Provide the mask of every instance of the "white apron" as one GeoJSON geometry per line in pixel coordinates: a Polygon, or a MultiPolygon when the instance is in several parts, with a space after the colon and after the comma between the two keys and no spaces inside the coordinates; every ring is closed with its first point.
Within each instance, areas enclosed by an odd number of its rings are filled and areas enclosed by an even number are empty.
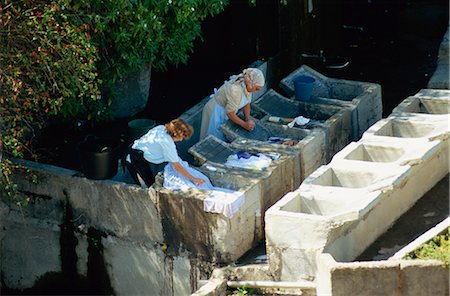
{"type": "MultiPolygon", "coordinates": [[[[228,120],[225,108],[216,101],[215,104],[214,110],[210,118],[208,127],[206,135],[213,135],[221,140],[226,141],[226,139],[220,128],[220,126],[228,120]]],[[[238,111],[247,104],[250,103],[250,99],[247,97],[245,95],[244,85],[242,85],[242,97],[237,111],[238,111]]],[[[216,92],[216,89],[215,92],[212,96],[214,100],[215,98],[213,97],[216,92]]]]}

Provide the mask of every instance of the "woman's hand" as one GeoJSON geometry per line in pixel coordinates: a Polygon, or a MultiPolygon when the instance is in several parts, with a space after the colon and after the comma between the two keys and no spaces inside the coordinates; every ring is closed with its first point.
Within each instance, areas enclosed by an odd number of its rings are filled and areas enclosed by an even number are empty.
{"type": "Polygon", "coordinates": [[[203,185],[205,182],[206,181],[200,178],[194,178],[191,180],[195,185],[200,186],[198,185],[203,185]]]}
{"type": "Polygon", "coordinates": [[[204,184],[205,182],[206,181],[200,178],[196,178],[189,173],[179,162],[172,162],[172,165],[178,173],[182,175],[190,180],[196,185],[198,186],[204,184]]]}
{"type": "Polygon", "coordinates": [[[250,131],[254,130],[255,126],[255,122],[251,119],[249,118],[245,120],[245,123],[243,127],[244,128],[249,131],[250,131]]]}

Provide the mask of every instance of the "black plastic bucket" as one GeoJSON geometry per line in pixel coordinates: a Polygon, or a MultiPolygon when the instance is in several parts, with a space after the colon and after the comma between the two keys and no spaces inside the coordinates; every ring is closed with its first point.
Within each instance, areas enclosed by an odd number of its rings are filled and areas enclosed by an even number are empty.
{"type": "Polygon", "coordinates": [[[138,139],[139,138],[145,134],[152,128],[154,127],[156,123],[155,120],[142,118],[143,119],[135,119],[128,122],[128,126],[131,139],[132,140],[138,139]]]}
{"type": "Polygon", "coordinates": [[[120,139],[102,138],[93,136],[89,136],[79,143],[77,149],[82,171],[87,178],[92,179],[99,180],[112,178],[117,174],[118,168],[118,161],[121,155],[123,143],[120,139]]]}

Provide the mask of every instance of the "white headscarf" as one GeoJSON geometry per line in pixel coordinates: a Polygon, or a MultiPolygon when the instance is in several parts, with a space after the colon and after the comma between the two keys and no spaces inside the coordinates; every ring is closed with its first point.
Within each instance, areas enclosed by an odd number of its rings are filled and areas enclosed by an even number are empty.
{"type": "Polygon", "coordinates": [[[230,77],[230,81],[238,82],[243,83],[245,78],[246,77],[251,85],[252,86],[258,86],[263,87],[265,83],[265,79],[262,71],[256,68],[245,68],[242,73],[238,75],[234,75],[230,77]]]}
{"type": "Polygon", "coordinates": [[[246,77],[251,84],[252,86],[256,86],[263,87],[265,83],[265,80],[264,75],[262,71],[256,68],[248,68],[243,70],[243,76],[246,77]]]}

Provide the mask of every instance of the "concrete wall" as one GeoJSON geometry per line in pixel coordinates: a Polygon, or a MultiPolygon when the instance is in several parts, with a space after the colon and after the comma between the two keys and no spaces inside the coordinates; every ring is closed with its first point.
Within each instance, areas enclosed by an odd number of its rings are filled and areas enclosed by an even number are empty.
{"type": "Polygon", "coordinates": [[[356,262],[348,263],[336,262],[334,258],[328,253],[318,254],[319,269],[317,275],[317,296],[324,296],[331,295],[335,296],[358,295],[364,296],[383,295],[400,295],[404,296],[421,295],[448,295],[449,291],[449,270],[442,266],[441,262],[433,260],[402,260],[386,261],[356,262]]]}
{"type": "MultiPolygon", "coordinates": [[[[161,295],[183,295],[196,289],[198,280],[206,275],[218,261],[235,260],[255,245],[262,236],[261,224],[256,225],[262,216],[256,217],[255,212],[260,205],[260,190],[257,183],[243,179],[234,181],[233,185],[245,191],[245,203],[231,220],[221,214],[204,212],[202,200],[208,192],[195,191],[188,192],[165,190],[157,185],[144,190],[137,186],[110,180],[90,180],[79,176],[78,172],[27,161],[22,163],[36,173],[38,180],[37,185],[16,174],[18,186],[32,197],[32,202],[27,208],[21,209],[2,203],[0,241],[0,265],[5,285],[12,289],[30,288],[41,278],[50,273],[65,273],[63,254],[69,252],[75,255],[76,273],[82,277],[94,271],[88,262],[94,246],[102,254],[107,281],[115,294],[122,295],[132,291],[136,294],[147,294],[151,291],[161,291],[161,295]],[[62,236],[73,236],[73,244],[65,247],[62,236]],[[91,230],[99,234],[93,238],[90,234],[91,230]]],[[[215,178],[210,178],[220,185],[225,185],[215,178]]]]}

